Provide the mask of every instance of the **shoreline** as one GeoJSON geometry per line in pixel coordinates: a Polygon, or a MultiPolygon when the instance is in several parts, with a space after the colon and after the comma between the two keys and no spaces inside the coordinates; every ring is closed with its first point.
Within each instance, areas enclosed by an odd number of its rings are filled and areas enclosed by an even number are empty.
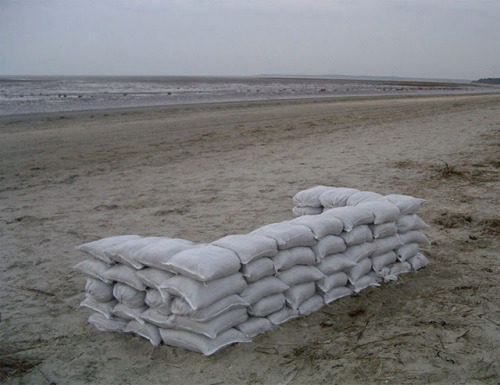
{"type": "Polygon", "coordinates": [[[393,80],[340,79],[325,77],[136,77],[107,77],[43,77],[20,79],[0,79],[2,87],[0,116],[5,116],[36,113],[62,113],[85,111],[93,112],[102,110],[178,106],[193,104],[233,103],[283,101],[311,99],[320,99],[382,97],[398,97],[458,94],[467,94],[499,92],[500,88],[491,85],[439,81],[393,80]]]}
{"type": "Polygon", "coordinates": [[[308,97],[289,98],[279,99],[263,99],[231,101],[219,101],[199,103],[195,102],[191,103],[163,105],[103,108],[91,109],[44,112],[35,112],[29,113],[0,115],[0,124],[9,124],[13,122],[17,123],[24,120],[34,120],[62,116],[65,118],[92,118],[96,115],[104,115],[104,117],[111,117],[127,113],[170,112],[180,110],[186,111],[198,109],[223,108],[260,107],[282,105],[302,105],[324,103],[330,103],[354,101],[385,100],[430,99],[436,98],[443,99],[455,97],[462,98],[487,96],[491,96],[500,94],[500,89],[489,92],[459,93],[431,94],[385,95],[364,95],[342,96],[308,97]]]}

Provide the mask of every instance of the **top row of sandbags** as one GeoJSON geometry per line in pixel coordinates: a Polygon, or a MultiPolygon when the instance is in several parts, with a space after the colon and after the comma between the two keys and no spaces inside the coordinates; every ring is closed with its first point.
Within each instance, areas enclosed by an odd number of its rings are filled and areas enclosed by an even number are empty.
{"type": "Polygon", "coordinates": [[[375,192],[365,191],[361,191],[353,188],[337,187],[331,187],[320,185],[299,192],[293,196],[293,201],[295,205],[293,209],[294,216],[311,215],[316,215],[330,209],[348,206],[356,206],[362,203],[374,201],[386,201],[392,203],[399,209],[400,215],[414,214],[426,200],[405,195],[392,194],[384,196],[375,192]]]}

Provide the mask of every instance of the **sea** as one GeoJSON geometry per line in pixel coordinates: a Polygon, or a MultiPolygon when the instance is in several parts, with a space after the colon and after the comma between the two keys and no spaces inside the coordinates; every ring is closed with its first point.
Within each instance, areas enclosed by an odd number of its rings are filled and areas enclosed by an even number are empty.
{"type": "Polygon", "coordinates": [[[357,96],[437,94],[478,92],[488,90],[488,87],[465,83],[426,82],[383,80],[367,80],[303,77],[169,77],[135,77],[129,76],[101,77],[39,77],[0,77],[0,115],[60,112],[137,107],[223,102],[311,98],[324,98],[357,96]]]}

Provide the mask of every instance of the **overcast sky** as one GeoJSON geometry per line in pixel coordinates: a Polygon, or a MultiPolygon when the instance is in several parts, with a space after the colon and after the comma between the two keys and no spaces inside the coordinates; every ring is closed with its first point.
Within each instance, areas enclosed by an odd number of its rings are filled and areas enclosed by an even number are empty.
{"type": "Polygon", "coordinates": [[[468,79],[500,76],[500,0],[195,0],[32,0],[0,0],[0,75],[254,75],[267,73],[282,74],[333,74],[468,79]]]}

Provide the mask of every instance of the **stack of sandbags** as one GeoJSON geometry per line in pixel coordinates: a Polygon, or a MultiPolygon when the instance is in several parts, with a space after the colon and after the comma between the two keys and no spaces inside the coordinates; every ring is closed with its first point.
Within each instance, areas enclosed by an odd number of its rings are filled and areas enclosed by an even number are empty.
{"type": "Polygon", "coordinates": [[[416,213],[425,200],[409,196],[392,194],[384,197],[384,198],[398,207],[401,215],[396,221],[397,235],[401,242],[401,246],[395,250],[397,256],[398,262],[393,265],[390,271],[383,270],[382,274],[386,280],[394,279],[399,275],[401,271],[405,272],[409,269],[417,270],[428,265],[429,261],[419,250],[421,244],[429,244],[430,242],[422,230],[429,227],[416,213]]]}
{"type": "MultiPolygon", "coordinates": [[[[385,280],[395,280],[400,274],[420,269],[429,263],[427,259],[419,250],[419,244],[429,243],[428,239],[421,230],[429,226],[415,213],[426,200],[404,195],[390,195],[384,196],[378,193],[347,188],[341,188],[318,186],[297,193],[294,197],[294,202],[318,200],[323,208],[323,213],[316,216],[332,215],[342,220],[344,224],[344,231],[341,237],[345,240],[347,248],[344,254],[353,262],[357,264],[349,274],[349,286],[356,292],[368,286],[377,285],[381,277],[385,280]],[[360,274],[367,271],[367,274],[360,274]]],[[[295,205],[293,209],[294,214],[298,215],[295,205]]]]}
{"type": "Polygon", "coordinates": [[[277,309],[281,309],[285,303],[281,300],[282,292],[286,289],[285,285],[275,278],[275,267],[272,258],[279,252],[275,239],[256,234],[242,234],[240,235],[229,235],[213,242],[212,244],[231,251],[237,255],[241,263],[240,272],[245,281],[247,286],[240,296],[247,305],[247,319],[235,328],[249,338],[271,329],[273,325],[266,317],[277,309]]]}
{"type": "Polygon", "coordinates": [[[171,310],[173,314],[169,317],[166,323],[160,325],[160,334],[164,343],[169,345],[181,347],[209,354],[230,343],[251,341],[234,327],[248,320],[247,308],[248,304],[240,295],[248,286],[240,271],[241,263],[237,254],[233,251],[213,244],[209,244],[181,251],[170,258],[165,264],[165,268],[176,275],[160,284],[160,288],[173,296],[171,310]]]}
{"type": "Polygon", "coordinates": [[[347,274],[356,264],[350,261],[343,253],[347,248],[345,241],[342,236],[344,225],[340,219],[334,216],[328,215],[306,215],[294,219],[289,223],[303,225],[309,227],[313,233],[317,243],[312,248],[315,258],[315,266],[324,276],[315,281],[316,291],[322,298],[324,303],[328,304],[336,299],[352,294],[352,290],[346,286],[348,279],[347,274]]]}
{"type": "MultiPolygon", "coordinates": [[[[312,249],[317,243],[312,230],[305,225],[282,222],[264,226],[250,233],[273,239],[277,245],[278,252],[272,259],[276,276],[272,278],[278,292],[273,295],[277,307],[266,315],[273,325],[279,325],[300,315],[307,315],[324,305],[320,298],[315,297],[314,281],[320,279],[323,275],[315,266],[315,254],[312,249]]],[[[263,285],[269,284],[270,278],[263,285]]]]}
{"type": "Polygon", "coordinates": [[[337,299],[380,284],[384,280],[393,280],[403,273],[423,267],[429,262],[419,251],[419,244],[429,242],[421,230],[427,226],[415,213],[424,200],[400,195],[383,196],[372,192],[361,192],[355,189],[319,186],[297,194],[303,207],[320,209],[321,213],[298,216],[292,220],[264,226],[247,234],[225,236],[209,244],[196,244],[187,240],[164,237],[142,237],[135,235],[111,237],[82,245],[78,249],[93,256],[74,267],[87,276],[86,297],[82,305],[95,311],[88,321],[102,331],[131,332],[146,338],[154,345],[164,343],[209,355],[230,344],[249,341],[255,336],[295,318],[308,315],[337,299]]]}
{"type": "Polygon", "coordinates": [[[154,345],[159,345],[162,341],[167,344],[201,352],[208,355],[231,343],[251,341],[243,334],[232,327],[246,321],[248,303],[238,296],[247,286],[240,272],[240,262],[237,256],[228,250],[212,245],[199,245],[185,240],[160,237],[119,236],[107,238],[82,245],[79,249],[95,257],[77,264],[75,268],[89,277],[86,286],[86,299],[80,304],[95,311],[88,321],[101,331],[131,332],[146,338],[154,345]]]}

